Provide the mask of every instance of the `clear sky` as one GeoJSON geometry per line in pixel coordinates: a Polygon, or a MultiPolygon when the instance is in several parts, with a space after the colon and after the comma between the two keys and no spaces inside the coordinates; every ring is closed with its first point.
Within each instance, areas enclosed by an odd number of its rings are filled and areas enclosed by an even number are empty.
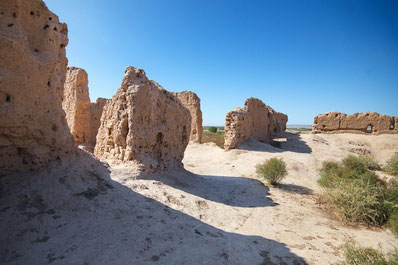
{"type": "Polygon", "coordinates": [[[276,110],[288,114],[290,124],[311,124],[316,114],[332,111],[348,113],[374,111],[389,115],[398,115],[398,0],[278,0],[266,1],[200,0],[66,0],[45,0],[49,8],[60,17],[61,21],[68,24],[70,41],[67,50],[69,65],[83,68],[88,72],[91,101],[101,97],[111,98],[119,87],[126,67],[131,65],[144,69],[148,77],[156,81],[169,91],[192,90],[201,98],[204,125],[223,125],[226,112],[244,104],[246,97],[257,97],[276,110]]]}

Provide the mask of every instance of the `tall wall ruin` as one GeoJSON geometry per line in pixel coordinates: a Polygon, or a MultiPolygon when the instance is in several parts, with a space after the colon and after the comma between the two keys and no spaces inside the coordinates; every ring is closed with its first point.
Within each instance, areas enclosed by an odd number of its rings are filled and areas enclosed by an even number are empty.
{"type": "Polygon", "coordinates": [[[349,133],[372,134],[376,135],[381,134],[391,134],[398,133],[398,116],[393,116],[383,115],[375,112],[357,113],[348,115],[338,112],[330,112],[315,116],[312,133],[349,133]]]}
{"type": "Polygon", "coordinates": [[[238,144],[250,138],[263,142],[269,142],[273,133],[285,130],[288,118],[285,114],[277,112],[270,107],[266,105],[260,100],[256,98],[248,98],[245,102],[245,108],[236,108],[235,110],[231,111],[226,114],[225,131],[224,146],[225,150],[236,148],[238,144]]]}
{"type": "Polygon", "coordinates": [[[50,12],[42,0],[1,0],[0,5],[0,175],[21,171],[31,170],[42,166],[51,161],[74,155],[75,151],[72,137],[69,131],[61,105],[67,62],[65,54],[65,48],[68,43],[67,30],[66,24],[60,23],[57,16],[50,12]]]}
{"type": "Polygon", "coordinates": [[[175,93],[176,96],[184,107],[185,107],[190,111],[191,117],[191,126],[190,141],[201,143],[202,141],[202,135],[203,131],[202,124],[202,114],[200,106],[200,98],[194,92],[188,91],[185,91],[181,92],[175,93]]]}
{"type": "Polygon", "coordinates": [[[77,67],[68,67],[64,87],[64,96],[62,106],[66,114],[67,122],[76,144],[80,145],[85,149],[91,152],[93,152],[96,141],[96,137],[100,124],[100,120],[103,108],[107,100],[103,98],[98,98],[96,103],[91,103],[89,95],[88,80],[88,76],[85,70],[77,67]]]}
{"type": "Polygon", "coordinates": [[[133,67],[127,67],[121,86],[111,100],[107,102],[104,108],[94,153],[98,158],[107,160],[111,162],[127,162],[131,161],[139,163],[143,171],[150,172],[181,167],[185,149],[188,143],[191,129],[191,117],[188,109],[184,107],[174,95],[164,89],[154,81],[150,81],[146,76],[144,70],[133,67]]]}

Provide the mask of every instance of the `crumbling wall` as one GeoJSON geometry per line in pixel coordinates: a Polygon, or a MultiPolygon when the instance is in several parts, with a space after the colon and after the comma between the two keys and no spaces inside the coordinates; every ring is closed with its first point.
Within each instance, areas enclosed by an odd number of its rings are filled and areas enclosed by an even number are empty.
{"type": "Polygon", "coordinates": [[[101,122],[101,118],[104,106],[108,100],[109,99],[101,98],[97,98],[96,102],[90,104],[90,115],[91,113],[90,120],[90,132],[88,140],[88,144],[94,147],[96,143],[96,138],[101,122]]]}
{"type": "Polygon", "coordinates": [[[398,124],[398,116],[393,116],[383,115],[375,112],[357,113],[349,115],[337,112],[330,112],[315,116],[312,133],[350,133],[373,134],[377,135],[380,134],[387,134],[398,133],[397,122],[398,124]]]}
{"type": "Polygon", "coordinates": [[[68,125],[76,143],[81,144],[87,143],[90,133],[90,125],[91,113],[90,109],[91,105],[90,100],[88,86],[88,76],[85,70],[75,67],[68,67],[64,88],[64,96],[62,106],[65,111],[68,125]]]}
{"type": "Polygon", "coordinates": [[[238,144],[250,138],[252,138],[262,142],[269,142],[273,133],[276,132],[285,130],[288,117],[285,114],[277,112],[265,104],[260,100],[256,98],[248,98],[245,102],[245,108],[236,108],[236,109],[227,113],[226,116],[225,129],[224,146],[225,150],[236,148],[238,144]]]}
{"type": "Polygon", "coordinates": [[[0,0],[0,175],[21,171],[31,170],[42,166],[53,160],[75,155],[73,140],[69,131],[61,105],[67,62],[65,50],[68,41],[66,24],[60,23],[57,16],[47,9],[43,1],[39,0],[0,0]]]}
{"type": "Polygon", "coordinates": [[[116,163],[133,161],[139,163],[143,171],[150,172],[181,167],[185,149],[189,141],[191,118],[189,110],[185,108],[173,94],[167,91],[155,82],[148,80],[144,71],[134,67],[127,67],[121,86],[111,100],[106,103],[103,112],[94,153],[97,157],[116,163]]]}
{"type": "Polygon", "coordinates": [[[200,98],[194,92],[188,91],[185,91],[181,92],[175,93],[176,97],[180,100],[181,104],[189,110],[191,115],[191,126],[190,141],[201,143],[202,141],[202,135],[203,131],[202,124],[202,114],[200,106],[200,98]]]}
{"type": "Polygon", "coordinates": [[[67,122],[76,144],[80,145],[84,149],[93,153],[96,142],[96,137],[100,124],[100,120],[103,108],[106,102],[106,99],[102,98],[97,99],[96,103],[91,103],[89,95],[88,80],[88,76],[85,70],[77,67],[68,67],[64,87],[64,96],[62,106],[66,114],[67,122]]]}

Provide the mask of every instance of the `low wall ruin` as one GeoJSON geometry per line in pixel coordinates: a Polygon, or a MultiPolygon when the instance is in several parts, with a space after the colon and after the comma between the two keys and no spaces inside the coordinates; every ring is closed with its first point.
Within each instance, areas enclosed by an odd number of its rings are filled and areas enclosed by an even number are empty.
{"type": "Polygon", "coordinates": [[[371,112],[350,114],[345,114],[337,112],[330,112],[315,116],[312,133],[349,133],[372,134],[376,135],[381,134],[389,134],[398,133],[398,116],[393,116],[383,115],[375,112],[371,112]]]}
{"type": "Polygon", "coordinates": [[[285,130],[288,116],[282,113],[277,112],[270,107],[266,105],[260,100],[256,98],[248,98],[245,102],[245,108],[236,108],[236,109],[227,113],[226,116],[225,128],[224,147],[225,150],[236,148],[238,144],[250,138],[263,142],[269,142],[273,133],[285,130]]]}

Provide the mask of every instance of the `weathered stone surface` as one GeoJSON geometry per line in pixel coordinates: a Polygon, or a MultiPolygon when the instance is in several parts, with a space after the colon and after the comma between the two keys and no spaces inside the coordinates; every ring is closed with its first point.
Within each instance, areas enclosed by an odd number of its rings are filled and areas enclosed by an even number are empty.
{"type": "Polygon", "coordinates": [[[65,54],[65,47],[68,42],[66,24],[59,23],[57,16],[48,10],[43,1],[39,0],[0,0],[0,175],[20,171],[31,170],[42,166],[53,160],[75,155],[75,151],[72,138],[65,119],[65,114],[61,106],[67,61],[65,54]]]}
{"type": "Polygon", "coordinates": [[[189,110],[182,106],[178,99],[155,82],[148,80],[144,71],[134,67],[127,67],[121,86],[111,100],[106,103],[101,119],[101,124],[99,129],[94,153],[98,157],[113,162],[126,162],[131,161],[138,162],[144,171],[149,172],[181,167],[185,149],[189,141],[191,119],[189,110]]]}
{"type": "Polygon", "coordinates": [[[387,134],[398,133],[398,116],[389,116],[380,114],[375,112],[357,113],[349,115],[337,112],[330,112],[315,116],[312,133],[351,133],[374,134],[387,134]]]}
{"type": "Polygon", "coordinates": [[[181,104],[189,110],[191,115],[191,126],[190,141],[201,143],[202,141],[202,134],[203,130],[202,125],[202,114],[200,106],[200,98],[194,92],[188,91],[185,91],[181,92],[175,93],[176,97],[180,100],[181,104]]]}
{"type": "Polygon", "coordinates": [[[64,88],[64,96],[62,106],[65,111],[68,125],[76,143],[79,144],[87,143],[90,133],[90,124],[91,114],[90,109],[91,105],[90,100],[88,86],[88,77],[86,71],[80,68],[72,67],[68,67],[64,88]]]}
{"type": "Polygon", "coordinates": [[[97,98],[96,102],[90,104],[90,112],[91,116],[90,121],[90,132],[88,140],[88,144],[92,146],[94,149],[94,147],[96,143],[96,138],[101,122],[101,118],[104,106],[109,99],[101,98],[97,98]]]}
{"type": "Polygon", "coordinates": [[[245,102],[245,108],[236,108],[235,110],[231,111],[226,114],[224,146],[225,150],[236,148],[238,144],[250,138],[263,142],[267,142],[271,140],[272,133],[285,130],[288,118],[285,114],[277,112],[265,104],[260,100],[256,98],[248,98],[245,102]]]}
{"type": "Polygon", "coordinates": [[[87,151],[93,152],[96,141],[96,137],[100,124],[100,120],[102,113],[102,111],[107,99],[102,98],[98,98],[96,103],[91,103],[89,95],[88,80],[88,76],[85,70],[77,67],[68,67],[64,88],[64,96],[62,106],[66,114],[67,122],[76,144],[80,145],[87,151]]]}

